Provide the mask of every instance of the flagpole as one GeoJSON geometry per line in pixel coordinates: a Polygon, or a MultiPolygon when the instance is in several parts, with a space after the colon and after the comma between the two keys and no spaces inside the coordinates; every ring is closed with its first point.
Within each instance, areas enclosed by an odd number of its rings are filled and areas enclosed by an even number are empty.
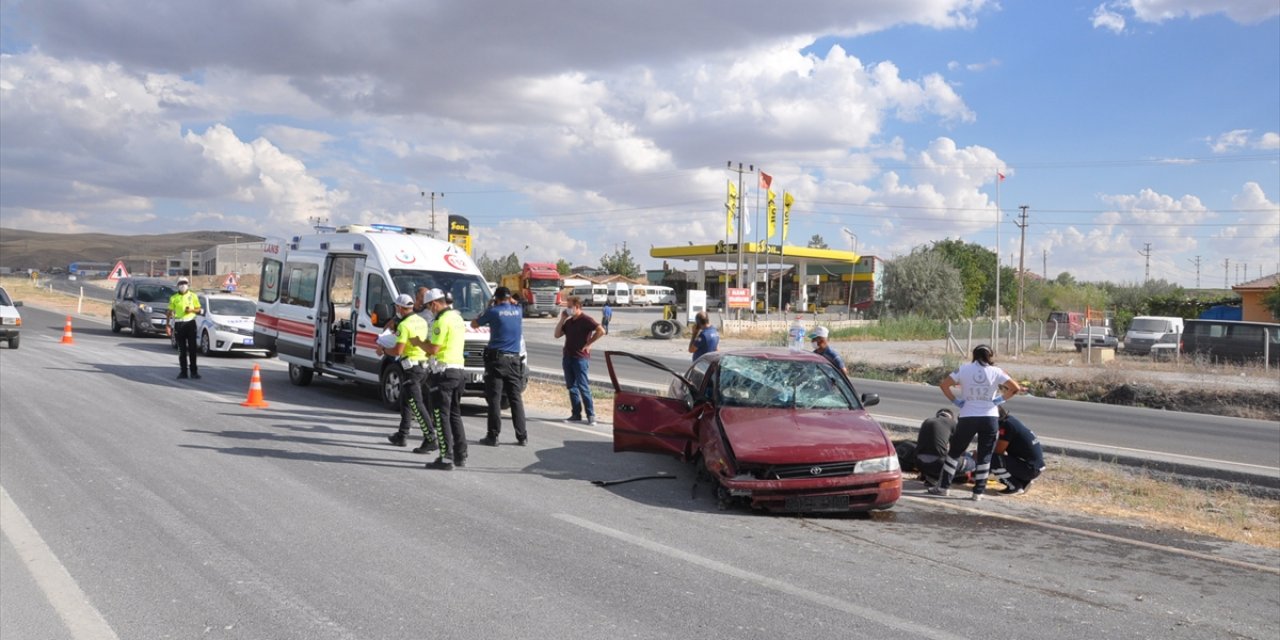
{"type": "Polygon", "coordinates": [[[994,317],[995,326],[994,330],[995,339],[998,339],[999,312],[1000,306],[1000,279],[1001,274],[1000,263],[1000,226],[1001,218],[1000,199],[1001,175],[997,170],[996,219],[996,251],[995,253],[997,258],[996,265],[994,317]]]}

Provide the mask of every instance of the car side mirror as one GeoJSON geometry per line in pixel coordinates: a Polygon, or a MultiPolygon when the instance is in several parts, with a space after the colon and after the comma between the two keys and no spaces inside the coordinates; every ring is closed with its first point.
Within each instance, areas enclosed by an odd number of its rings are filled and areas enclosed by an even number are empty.
{"type": "Polygon", "coordinates": [[[13,301],[12,306],[17,307],[21,307],[23,306],[23,302],[21,301],[13,301]]]}
{"type": "Polygon", "coordinates": [[[386,303],[379,303],[374,305],[374,309],[371,315],[371,321],[373,325],[381,328],[385,326],[394,315],[391,310],[390,304],[386,303]]]}
{"type": "Polygon", "coordinates": [[[861,402],[864,407],[870,407],[879,404],[880,398],[878,394],[872,393],[866,393],[861,395],[861,402]]]}

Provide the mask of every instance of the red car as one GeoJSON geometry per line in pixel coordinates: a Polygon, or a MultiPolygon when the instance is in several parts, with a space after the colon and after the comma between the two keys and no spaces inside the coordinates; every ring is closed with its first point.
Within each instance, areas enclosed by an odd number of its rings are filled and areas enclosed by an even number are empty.
{"type": "Polygon", "coordinates": [[[848,512],[891,508],[901,496],[902,476],[891,438],[864,409],[879,402],[876,393],[858,396],[848,378],[820,355],[773,348],[759,348],[708,353],[699,359],[682,375],[645,356],[613,351],[604,353],[614,389],[614,451],[665,453],[694,463],[717,484],[717,496],[722,507],[738,503],[774,512],[848,512]],[[613,362],[623,357],[666,372],[672,380],[665,392],[641,392],[621,387],[613,362]]]}

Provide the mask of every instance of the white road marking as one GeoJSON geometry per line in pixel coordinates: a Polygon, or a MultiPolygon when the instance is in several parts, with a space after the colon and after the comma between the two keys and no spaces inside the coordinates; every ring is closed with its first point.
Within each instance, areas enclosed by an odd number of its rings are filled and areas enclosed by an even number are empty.
{"type": "Polygon", "coordinates": [[[570,515],[561,513],[552,515],[557,519],[648,550],[738,579],[751,582],[772,590],[846,613],[861,617],[875,623],[922,637],[949,640],[965,638],[942,630],[935,629],[890,615],[885,613],[762,575],[743,570],[727,564],[674,548],[643,538],[570,515]]]}
{"type": "Polygon", "coordinates": [[[0,532],[15,547],[21,560],[70,632],[70,637],[76,640],[119,640],[117,635],[81,589],[3,487],[0,487],[0,532]]]}

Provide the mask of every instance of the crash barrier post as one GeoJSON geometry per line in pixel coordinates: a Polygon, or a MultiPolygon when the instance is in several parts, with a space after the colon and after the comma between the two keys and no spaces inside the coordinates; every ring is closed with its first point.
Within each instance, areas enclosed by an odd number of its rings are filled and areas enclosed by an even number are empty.
{"type": "Polygon", "coordinates": [[[241,406],[257,408],[264,408],[270,406],[264,401],[260,373],[260,368],[258,364],[254,364],[250,385],[246,401],[241,403],[241,406]]]}
{"type": "Polygon", "coordinates": [[[63,335],[60,343],[69,345],[74,344],[74,340],[72,330],[71,316],[69,314],[66,318],[63,335]]]}

